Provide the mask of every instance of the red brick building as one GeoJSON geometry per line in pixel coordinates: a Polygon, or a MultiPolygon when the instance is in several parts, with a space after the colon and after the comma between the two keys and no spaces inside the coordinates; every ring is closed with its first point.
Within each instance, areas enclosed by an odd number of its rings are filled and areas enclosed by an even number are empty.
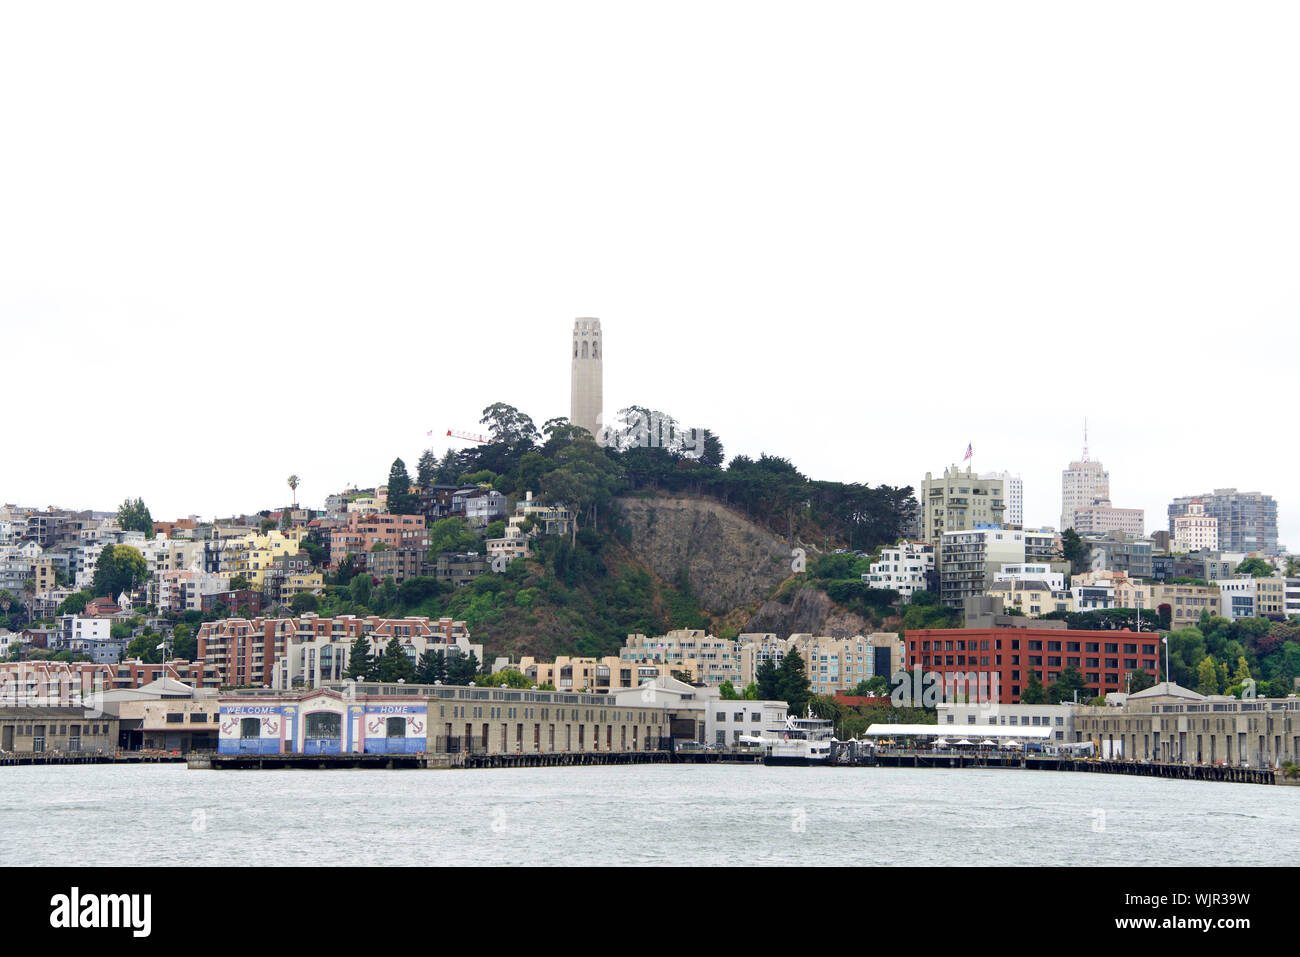
{"type": "Polygon", "coordinates": [[[1084,677],[1089,697],[1125,690],[1128,672],[1141,669],[1159,678],[1161,643],[1158,635],[1150,632],[1015,628],[978,628],[970,629],[924,629],[907,632],[907,669],[942,674],[944,687],[966,690],[973,702],[977,696],[973,682],[980,681],[1000,703],[1018,703],[1032,668],[1045,688],[1056,682],[1064,669],[1073,665],[1084,677]]]}

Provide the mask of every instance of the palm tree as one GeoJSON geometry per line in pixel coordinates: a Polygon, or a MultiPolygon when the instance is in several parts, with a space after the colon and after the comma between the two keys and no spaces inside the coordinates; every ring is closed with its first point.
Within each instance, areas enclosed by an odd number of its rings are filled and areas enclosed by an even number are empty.
{"type": "Polygon", "coordinates": [[[295,474],[291,474],[287,480],[287,483],[294,494],[293,506],[296,510],[297,505],[296,498],[296,490],[300,482],[299,477],[295,474]]]}
{"type": "Polygon", "coordinates": [[[25,596],[24,603],[27,610],[27,616],[29,621],[33,620],[32,605],[36,589],[36,583],[34,578],[29,578],[24,580],[22,588],[25,596]]]}

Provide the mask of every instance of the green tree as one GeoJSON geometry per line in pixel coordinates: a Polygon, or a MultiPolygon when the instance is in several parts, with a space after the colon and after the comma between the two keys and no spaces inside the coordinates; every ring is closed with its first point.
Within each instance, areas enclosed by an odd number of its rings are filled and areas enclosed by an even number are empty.
{"type": "Polygon", "coordinates": [[[1153,676],[1144,669],[1137,669],[1130,672],[1128,683],[1128,689],[1129,693],[1135,693],[1154,686],[1155,680],[1153,676]]]}
{"type": "Polygon", "coordinates": [[[1214,695],[1219,693],[1218,672],[1215,660],[1208,655],[1202,659],[1197,668],[1198,682],[1196,690],[1203,695],[1214,695]]]}
{"type": "Polygon", "coordinates": [[[777,699],[786,701],[789,711],[794,714],[802,714],[806,708],[810,697],[811,684],[806,672],[803,660],[797,649],[792,647],[783,659],[779,669],[780,691],[777,699]]]}
{"type": "Polygon", "coordinates": [[[570,539],[575,542],[579,517],[583,517],[593,529],[597,527],[598,508],[611,496],[619,477],[619,466],[592,441],[575,441],[556,456],[557,467],[541,477],[541,492],[551,502],[568,506],[574,513],[575,520],[570,539]]]}
{"type": "Polygon", "coordinates": [[[388,643],[378,661],[378,676],[380,681],[391,683],[401,680],[407,682],[413,681],[415,674],[415,668],[398,637],[394,636],[388,643]]]}
{"type": "Polygon", "coordinates": [[[359,605],[367,605],[370,599],[373,577],[367,573],[361,573],[352,578],[349,588],[352,601],[359,605]]]}
{"type": "Polygon", "coordinates": [[[1269,563],[1260,557],[1252,556],[1240,563],[1234,571],[1237,576],[1243,577],[1248,575],[1252,577],[1272,577],[1276,575],[1276,569],[1269,563]]]}
{"type": "Polygon", "coordinates": [[[877,675],[859,682],[853,692],[854,696],[889,696],[892,687],[888,678],[882,675],[877,675]]]}
{"type": "Polygon", "coordinates": [[[130,592],[148,579],[148,566],[140,551],[128,545],[105,546],[98,559],[92,583],[92,591],[96,597],[106,596],[115,598],[123,592],[130,592]]]}
{"type": "Polygon", "coordinates": [[[1046,703],[1046,693],[1035,669],[1031,668],[1028,671],[1028,677],[1020,696],[1020,704],[1041,704],[1046,703]]]}
{"type": "Polygon", "coordinates": [[[292,506],[295,510],[297,506],[296,489],[299,487],[300,481],[299,477],[295,474],[291,474],[287,479],[287,483],[291,490],[292,498],[292,506]]]}
{"type": "Polygon", "coordinates": [[[476,655],[472,651],[467,655],[455,651],[449,657],[447,663],[447,683],[454,685],[467,685],[477,677],[479,663],[476,655]]]}
{"type": "Polygon", "coordinates": [[[769,657],[759,665],[755,675],[757,687],[758,699],[771,701],[780,700],[781,689],[779,669],[769,657]]]}
{"type": "Polygon", "coordinates": [[[446,656],[442,650],[436,651],[425,651],[420,657],[416,673],[416,682],[423,684],[432,684],[445,681],[447,676],[446,663],[446,656]]]}
{"type": "Polygon", "coordinates": [[[173,629],[171,651],[173,657],[193,661],[197,656],[197,639],[192,626],[184,623],[177,623],[173,629]]]}
{"type": "Polygon", "coordinates": [[[86,605],[93,596],[85,590],[73,593],[61,602],[57,610],[58,615],[80,615],[84,610],[86,605]]]}
{"type": "Polygon", "coordinates": [[[348,665],[344,673],[344,677],[359,681],[370,680],[374,671],[369,637],[365,635],[359,635],[352,644],[349,656],[348,665]]]}
{"type": "Polygon", "coordinates": [[[127,645],[123,655],[124,659],[138,659],[146,663],[161,663],[164,650],[157,647],[163,643],[161,636],[151,631],[147,630],[133,639],[127,645]]]}
{"type": "Polygon", "coordinates": [[[533,682],[527,676],[514,669],[504,669],[501,671],[475,679],[478,686],[503,687],[518,689],[532,688],[533,682]]]}
{"type": "Polygon", "coordinates": [[[1074,700],[1076,692],[1083,692],[1087,685],[1082,674],[1073,666],[1068,666],[1059,673],[1057,681],[1051,685],[1047,692],[1047,699],[1048,703],[1070,702],[1074,700]]]}
{"type": "Polygon", "coordinates": [[[119,508],[117,515],[118,524],[123,530],[143,532],[148,539],[152,539],[154,535],[153,521],[148,509],[140,498],[133,501],[127,498],[119,508]]]}
{"type": "Polygon", "coordinates": [[[1076,531],[1072,528],[1068,528],[1061,535],[1062,549],[1062,559],[1070,563],[1072,574],[1079,574],[1086,570],[1088,555],[1086,546],[1076,531]]]}
{"type": "Polygon", "coordinates": [[[463,519],[451,517],[435,521],[429,528],[429,556],[434,559],[439,552],[464,552],[481,550],[481,540],[471,532],[463,519]]]}
{"type": "Polygon", "coordinates": [[[512,448],[532,445],[539,438],[539,434],[531,418],[516,408],[504,403],[498,402],[484,409],[480,424],[487,425],[494,442],[512,448]]]}
{"type": "Polygon", "coordinates": [[[387,509],[390,514],[415,514],[417,506],[416,498],[410,491],[411,481],[404,462],[401,458],[396,458],[391,466],[387,486],[387,509]]]}
{"type": "Polygon", "coordinates": [[[730,680],[725,680],[719,687],[721,700],[739,700],[743,697],[737,692],[734,686],[730,680]]]}
{"type": "Polygon", "coordinates": [[[316,595],[309,592],[300,592],[292,597],[290,601],[290,609],[296,615],[301,615],[307,612],[314,612],[319,610],[319,601],[316,595]]]}
{"type": "Polygon", "coordinates": [[[426,491],[434,485],[439,462],[432,448],[423,451],[417,461],[416,484],[422,489],[426,491]]]}
{"type": "Polygon", "coordinates": [[[252,588],[252,584],[246,575],[240,573],[231,577],[230,582],[230,591],[248,590],[252,588]]]}

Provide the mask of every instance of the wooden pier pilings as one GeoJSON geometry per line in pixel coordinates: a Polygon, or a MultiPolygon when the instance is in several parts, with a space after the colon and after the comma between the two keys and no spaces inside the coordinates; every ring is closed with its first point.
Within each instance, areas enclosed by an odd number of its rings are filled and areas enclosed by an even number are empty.
{"type": "Polygon", "coordinates": [[[314,769],[375,768],[381,769],[516,768],[682,763],[759,763],[762,755],[757,752],[685,751],[677,753],[661,750],[629,752],[501,753],[493,754],[480,752],[445,754],[365,754],[351,753],[324,755],[314,754],[197,754],[189,756],[188,767],[192,769],[280,769],[291,768],[314,769]]]}
{"type": "Polygon", "coordinates": [[[1176,779],[1236,783],[1279,784],[1279,776],[1274,769],[1223,765],[1202,765],[1086,759],[1054,756],[917,752],[880,752],[861,762],[884,767],[1001,768],[1118,774],[1176,779]]]}

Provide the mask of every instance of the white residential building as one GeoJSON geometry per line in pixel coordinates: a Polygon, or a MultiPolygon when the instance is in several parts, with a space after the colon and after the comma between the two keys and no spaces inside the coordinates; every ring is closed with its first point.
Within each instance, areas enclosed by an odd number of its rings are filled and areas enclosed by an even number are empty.
{"type": "Polygon", "coordinates": [[[1040,581],[1048,585],[1053,592],[1065,591],[1065,572],[1053,571],[1049,563],[1037,563],[1025,562],[1004,564],[999,571],[994,574],[994,582],[1005,581],[1025,582],[1030,581],[1040,581]]]}
{"type": "Polygon", "coordinates": [[[927,590],[927,574],[933,572],[935,567],[934,547],[929,543],[908,541],[884,548],[879,561],[872,563],[869,572],[862,575],[862,580],[872,587],[897,591],[902,597],[909,600],[916,591],[927,590]]]}
{"type": "Polygon", "coordinates": [[[1173,530],[1172,543],[1176,552],[1204,551],[1217,551],[1219,546],[1218,519],[1205,513],[1204,505],[1198,500],[1194,500],[1186,506],[1186,511],[1172,519],[1173,530]]]}
{"type": "Polygon", "coordinates": [[[1023,481],[1021,475],[1008,472],[989,472],[980,474],[981,480],[999,480],[1003,483],[1005,510],[1003,517],[1003,523],[1011,525],[1024,525],[1024,506],[1023,481]]]}

